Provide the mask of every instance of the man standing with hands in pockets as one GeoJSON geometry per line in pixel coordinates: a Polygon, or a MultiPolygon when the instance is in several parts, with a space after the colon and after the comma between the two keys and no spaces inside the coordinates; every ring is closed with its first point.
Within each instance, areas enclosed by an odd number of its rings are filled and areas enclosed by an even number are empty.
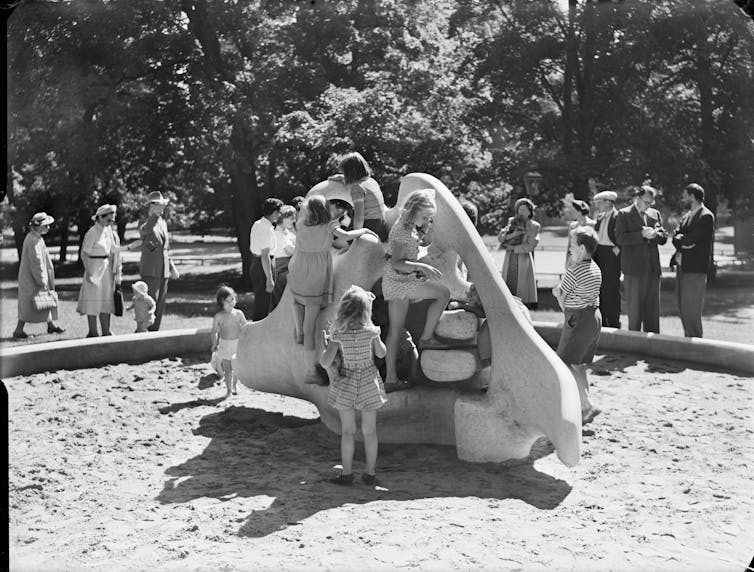
{"type": "Polygon", "coordinates": [[[714,215],[704,204],[705,193],[700,185],[693,183],[686,186],[682,193],[682,204],[690,210],[682,218],[672,241],[677,250],[673,256],[676,267],[676,290],[679,312],[686,337],[703,337],[702,314],[708,269],[710,264],[715,221],[714,215]]]}
{"type": "Polygon", "coordinates": [[[616,243],[621,247],[621,263],[627,300],[628,330],[641,331],[659,333],[659,315],[661,270],[658,246],[667,243],[667,233],[663,227],[660,213],[652,207],[657,191],[649,185],[643,185],[635,190],[635,199],[632,205],[618,211],[615,228],[616,243]]]}
{"type": "Polygon", "coordinates": [[[611,190],[604,190],[593,196],[599,213],[595,227],[598,238],[598,246],[592,258],[600,269],[602,276],[599,307],[602,318],[602,326],[620,328],[621,299],[620,294],[620,249],[616,244],[615,228],[618,212],[614,205],[617,198],[617,193],[611,190]]]}

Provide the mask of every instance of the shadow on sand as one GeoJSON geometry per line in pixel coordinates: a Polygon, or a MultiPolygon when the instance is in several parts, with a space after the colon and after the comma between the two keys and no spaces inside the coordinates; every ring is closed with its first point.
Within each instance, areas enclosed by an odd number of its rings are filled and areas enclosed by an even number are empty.
{"type": "MultiPolygon", "coordinates": [[[[536,470],[530,462],[508,466],[497,464],[473,464],[458,460],[455,447],[420,445],[380,445],[378,476],[383,488],[366,487],[359,479],[363,466],[363,448],[357,443],[354,469],[357,479],[352,487],[335,486],[327,481],[336,474],[333,468],[339,461],[339,436],[330,432],[316,419],[306,419],[244,407],[230,407],[224,411],[204,416],[193,433],[212,439],[202,454],[167,469],[168,479],[157,499],[161,504],[182,503],[205,497],[225,500],[263,496],[275,498],[267,509],[253,511],[246,517],[238,532],[240,536],[261,537],[295,524],[318,512],[348,504],[363,504],[378,500],[402,501],[440,497],[478,497],[486,499],[519,499],[541,510],[551,510],[557,507],[572,490],[568,483],[536,470]]],[[[537,458],[550,453],[553,447],[541,439],[533,447],[532,456],[537,458]]]]}

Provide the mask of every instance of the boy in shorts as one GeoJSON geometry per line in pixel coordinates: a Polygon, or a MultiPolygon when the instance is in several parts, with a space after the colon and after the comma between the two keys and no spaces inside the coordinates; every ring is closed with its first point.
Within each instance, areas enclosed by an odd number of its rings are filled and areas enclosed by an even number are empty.
{"type": "Polygon", "coordinates": [[[589,403],[589,387],[586,375],[586,365],[592,362],[601,331],[601,315],[599,309],[599,296],[602,278],[600,269],[592,259],[598,243],[597,235],[592,228],[582,226],[574,229],[570,252],[572,265],[552,291],[564,312],[564,323],[557,351],[558,356],[569,366],[577,382],[582,412],[582,423],[586,424],[601,412],[589,403]]]}

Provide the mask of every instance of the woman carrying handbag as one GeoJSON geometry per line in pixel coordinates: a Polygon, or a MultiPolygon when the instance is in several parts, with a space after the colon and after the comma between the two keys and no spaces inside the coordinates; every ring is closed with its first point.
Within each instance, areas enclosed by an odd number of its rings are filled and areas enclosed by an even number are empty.
{"type": "Polygon", "coordinates": [[[18,284],[18,322],[12,337],[19,339],[25,339],[30,336],[24,331],[25,323],[47,323],[47,332],[59,334],[66,331],[54,323],[57,318],[57,296],[54,289],[55,285],[54,268],[43,237],[49,230],[50,226],[55,219],[44,212],[34,214],[29,224],[30,231],[24,239],[19,267],[18,284]]]}
{"type": "Polygon", "coordinates": [[[81,256],[85,270],[76,310],[81,314],[87,316],[89,331],[86,337],[95,337],[99,335],[97,328],[97,318],[99,318],[103,337],[111,335],[110,326],[111,314],[116,312],[115,301],[121,281],[121,261],[120,252],[122,248],[118,237],[113,227],[116,211],[116,206],[107,204],[99,207],[93,217],[95,224],[87,232],[82,243],[81,256]]]}

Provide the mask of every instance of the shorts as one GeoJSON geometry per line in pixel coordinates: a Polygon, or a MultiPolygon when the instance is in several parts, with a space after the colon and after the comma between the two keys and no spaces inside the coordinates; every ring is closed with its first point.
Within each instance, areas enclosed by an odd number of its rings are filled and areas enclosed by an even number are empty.
{"type": "Polygon", "coordinates": [[[217,351],[218,358],[222,360],[232,360],[236,358],[236,354],[239,341],[239,339],[226,339],[220,338],[217,351]]]}
{"type": "Polygon", "coordinates": [[[567,364],[572,365],[591,363],[597,347],[601,330],[601,315],[599,309],[594,307],[588,307],[581,309],[573,309],[565,308],[564,313],[564,323],[557,351],[558,356],[567,364]]]}

